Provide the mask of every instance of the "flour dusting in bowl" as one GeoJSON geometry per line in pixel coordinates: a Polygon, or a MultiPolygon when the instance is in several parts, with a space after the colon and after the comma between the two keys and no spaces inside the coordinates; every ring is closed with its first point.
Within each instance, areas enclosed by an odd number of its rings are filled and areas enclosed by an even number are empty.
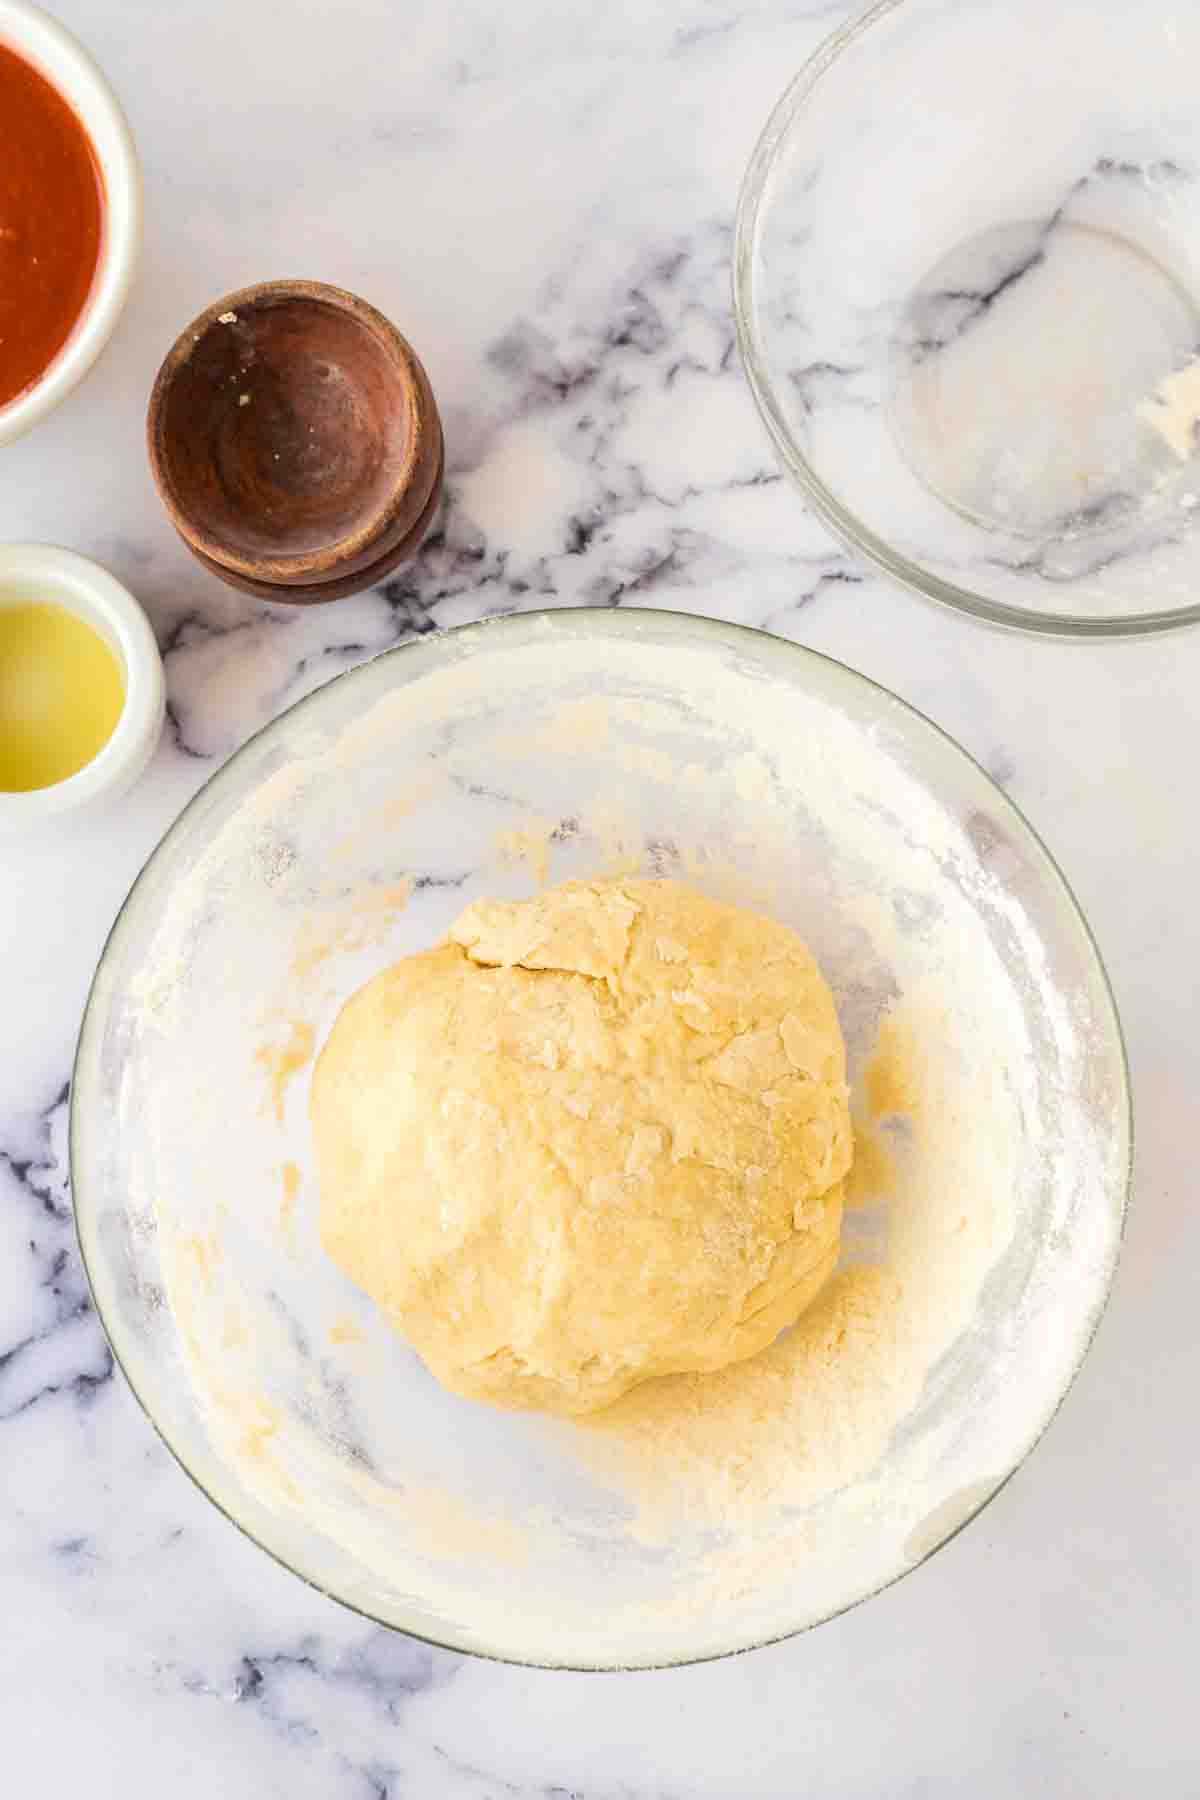
{"type": "Polygon", "coordinates": [[[81,1228],[97,1300],[135,1387],[181,1460],[243,1528],[307,1578],[384,1621],[466,1649],[548,1664],[643,1665],[715,1655],[812,1625],[898,1576],[969,1517],[1024,1455],[1070,1382],[1105,1296],[1120,1232],[1127,1158],[1124,1070],[1108,990],[1081,921],[1050,862],[999,791],[936,730],[849,670],[765,637],[671,615],[563,614],[503,621],[406,648],[330,685],[260,735],[193,803],[136,888],[98,977],[82,1044],[75,1121],[81,1228]],[[346,995],[383,966],[434,942],[473,897],[528,894],[542,881],[634,872],[678,876],[708,894],[761,909],[800,932],[831,983],[847,1043],[859,1149],[839,1273],[801,1324],[759,1357],[724,1371],[652,1381],[585,1425],[481,1407],[443,1391],[373,1305],[320,1251],[307,1112],[309,1064],[346,995]]]}

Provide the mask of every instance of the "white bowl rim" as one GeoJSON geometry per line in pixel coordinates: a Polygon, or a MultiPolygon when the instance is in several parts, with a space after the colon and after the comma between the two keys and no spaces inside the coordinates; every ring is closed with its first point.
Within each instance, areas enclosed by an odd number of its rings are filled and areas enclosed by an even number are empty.
{"type": "Polygon", "coordinates": [[[165,714],[165,688],[162,663],[154,633],[138,601],[110,572],[89,558],[62,547],[43,544],[0,544],[0,608],[7,582],[33,583],[46,603],[62,605],[82,616],[93,610],[117,642],[124,665],[125,701],[115,729],[101,750],[76,773],[48,787],[16,792],[0,791],[0,829],[30,825],[79,808],[124,789],[142,772],[158,741],[165,714]]]}
{"type": "Polygon", "coordinates": [[[90,370],[111,336],[132,285],[142,237],[142,183],[134,139],[119,100],[96,62],[68,30],[29,0],[0,0],[0,44],[32,63],[78,114],[100,168],[104,185],[103,236],[94,284],[71,334],[39,380],[0,409],[0,445],[23,434],[51,412],[90,370]]]}

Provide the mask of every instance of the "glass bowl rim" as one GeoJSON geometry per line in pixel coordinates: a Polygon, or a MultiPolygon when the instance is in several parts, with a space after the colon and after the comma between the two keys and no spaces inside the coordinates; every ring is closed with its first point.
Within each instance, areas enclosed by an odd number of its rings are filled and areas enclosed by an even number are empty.
{"type": "Polygon", "coordinates": [[[107,934],[86,998],[71,1074],[68,1147],[74,1227],[92,1303],[115,1361],[154,1432],[195,1487],[250,1542],[311,1589],[370,1622],[435,1648],[502,1664],[567,1672],[596,1673],[675,1668],[722,1660],[796,1638],[856,1608],[914,1572],[970,1524],[1024,1464],[1058,1412],[1082,1366],[1111,1296],[1127,1221],[1133,1166],[1133,1115],[1128,1052],[1112,986],[1095,937],[1062,869],[1020,808],[965,748],[920,710],[877,681],[824,653],[745,625],[667,609],[572,607],[498,614],[435,633],[418,634],[334,676],[293,703],[250,735],[201,785],[168,826],[137,874],[107,934]],[[234,1514],[189,1465],[143,1395],[100,1302],[93,1278],[83,1221],[93,1221],[84,1166],[76,1153],[91,1040],[102,1027],[98,999],[109,958],[130,926],[138,892],[191,814],[217,784],[228,785],[251,750],[303,710],[316,710],[333,687],[351,682],[381,660],[439,646],[451,657],[463,640],[529,636],[561,626],[581,638],[653,631],[685,639],[706,638],[716,647],[753,647],[760,654],[794,666],[819,665],[847,688],[865,688],[940,742],[985,784],[1030,848],[1076,937],[1083,960],[1094,968],[1105,1005],[1104,1032],[1121,1077],[1117,1101],[1124,1154],[1116,1225],[1067,1380],[1006,1475],[922,1554],[866,1592],[800,1626],[726,1649],[645,1661],[541,1661],[447,1641],[385,1619],[298,1568],[234,1514]]]}
{"type": "Polygon", "coordinates": [[[758,139],[740,187],[735,218],[732,263],[732,301],[739,351],[751,392],[779,460],[823,525],[851,552],[912,593],[993,627],[1072,639],[1090,640],[1137,637],[1172,630],[1200,621],[1200,601],[1181,607],[1107,616],[1062,614],[1053,610],[1019,606],[995,600],[937,576],[896,549],[864,523],[826,485],[799,446],[778,403],[768,369],[764,338],[757,325],[755,253],[767,190],[797,116],[824,76],[884,18],[917,0],[877,0],[829,35],[802,66],[776,102],[758,139]]]}

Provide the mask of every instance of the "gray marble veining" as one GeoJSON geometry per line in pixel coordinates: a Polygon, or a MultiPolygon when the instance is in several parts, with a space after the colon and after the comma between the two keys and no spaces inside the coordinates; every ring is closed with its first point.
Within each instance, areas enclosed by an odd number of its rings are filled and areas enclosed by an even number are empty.
{"type": "MultiPolygon", "coordinates": [[[[1200,1377],[1192,1288],[1200,1241],[1189,1140],[1200,1061],[1193,1024],[1200,852],[1178,775],[1193,762],[1200,639],[1079,648],[989,635],[887,587],[828,539],[778,473],[738,369],[728,300],[730,232],[739,174],[780,86],[842,13],[841,5],[675,0],[663,8],[471,1],[447,11],[382,0],[275,8],[62,0],[61,15],[95,49],[127,102],[147,167],[148,240],[141,280],[110,353],[66,407],[4,456],[0,538],[59,540],[105,560],[145,601],[167,660],[171,726],[149,775],[114,813],[2,848],[0,902],[0,1552],[7,1626],[0,1636],[0,1730],[12,1792],[308,1800],[729,1800],[835,1794],[847,1800],[1194,1792],[1200,1777],[1189,1706],[1196,1616],[1194,1397],[1200,1377]],[[474,1662],[377,1630],[279,1570],[208,1505],[164,1450],[115,1369],[89,1301],[70,1220],[65,1086],[88,978],[124,893],[157,838],[207,775],[260,724],[339,670],[415,635],[512,608],[635,603],[708,612],[792,636],[854,664],[932,714],[1004,782],[1060,856],[1108,955],[1129,1035],[1141,1100],[1141,1185],[1118,1292],[1084,1374],[1040,1450],[984,1517],[913,1579],[806,1639],[725,1664],[652,1676],[562,1677],[474,1662]],[[215,586],[189,561],[156,507],[141,448],[141,412],[157,361],[183,321],[220,290],[286,272],[345,282],[393,315],[427,361],[446,420],[450,460],[445,514],[417,561],[371,593],[310,613],[263,608],[215,586]]],[[[852,391],[853,355],[798,376],[814,399],[852,391]]]]}

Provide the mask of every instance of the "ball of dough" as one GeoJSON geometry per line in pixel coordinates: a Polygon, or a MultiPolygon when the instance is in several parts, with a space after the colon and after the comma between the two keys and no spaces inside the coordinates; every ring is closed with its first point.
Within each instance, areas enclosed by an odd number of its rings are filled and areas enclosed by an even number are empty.
{"type": "Polygon", "coordinates": [[[759,1351],[798,1316],[830,1274],[838,1253],[843,1179],[852,1158],[844,1050],[833,1001],[812,957],[791,929],[665,880],[573,882],[525,902],[480,901],[462,913],[445,943],[395,964],[356,993],[342,1010],[314,1072],[311,1107],[320,1178],[322,1244],[336,1263],[384,1309],[447,1388],[497,1404],[582,1414],[607,1405],[650,1376],[714,1369],[759,1351]]]}

